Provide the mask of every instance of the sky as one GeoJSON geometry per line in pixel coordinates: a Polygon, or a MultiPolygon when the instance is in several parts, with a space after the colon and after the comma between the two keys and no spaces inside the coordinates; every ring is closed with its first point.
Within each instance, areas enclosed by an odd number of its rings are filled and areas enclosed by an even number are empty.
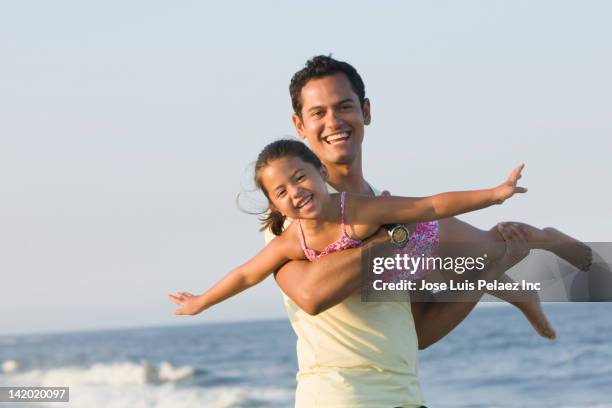
{"type": "Polygon", "coordinates": [[[526,162],[523,183],[530,191],[499,206],[460,217],[483,229],[503,220],[525,221],[540,227],[554,226],[586,241],[609,241],[612,229],[610,179],[612,172],[612,27],[609,23],[612,7],[608,1],[501,1],[421,2],[307,1],[146,2],[10,1],[0,3],[0,271],[1,281],[0,334],[149,326],[279,318],[286,317],[279,289],[271,279],[197,317],[177,317],[165,295],[182,289],[198,294],[263,247],[257,217],[238,210],[235,196],[249,189],[252,163],[263,146],[277,138],[296,135],[290,120],[289,79],[312,55],[329,54],[353,64],[362,76],[373,108],[364,144],[364,175],[375,186],[399,195],[419,196],[457,189],[483,188],[499,184],[516,164],[526,162]]]}

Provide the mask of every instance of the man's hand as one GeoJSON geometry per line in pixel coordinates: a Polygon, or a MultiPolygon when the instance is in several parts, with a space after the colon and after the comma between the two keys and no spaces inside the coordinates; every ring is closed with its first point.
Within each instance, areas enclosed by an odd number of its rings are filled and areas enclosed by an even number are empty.
{"type": "Polygon", "coordinates": [[[518,263],[530,253],[529,245],[526,237],[522,231],[511,223],[499,223],[497,226],[497,230],[503,238],[506,244],[505,252],[499,262],[507,266],[506,270],[518,263]]]}
{"type": "Polygon", "coordinates": [[[382,244],[390,242],[389,232],[384,228],[380,227],[375,234],[369,237],[363,241],[363,246],[369,248],[382,244]]]}

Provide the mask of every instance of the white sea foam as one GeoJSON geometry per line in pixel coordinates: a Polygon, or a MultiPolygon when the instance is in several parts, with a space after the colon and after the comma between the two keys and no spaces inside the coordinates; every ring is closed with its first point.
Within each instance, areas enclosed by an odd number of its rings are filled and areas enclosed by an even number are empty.
{"type": "MultiPolygon", "coordinates": [[[[72,366],[55,368],[46,370],[34,370],[15,374],[11,377],[21,377],[24,383],[45,386],[52,386],[56,384],[87,385],[133,385],[156,384],[179,381],[193,376],[195,370],[189,366],[175,367],[165,361],[158,366],[147,362],[138,363],[126,362],[119,363],[95,364],[89,367],[76,367],[72,366]]],[[[4,373],[11,373],[17,368],[18,364],[12,360],[8,360],[2,365],[4,373]]]]}
{"type": "Polygon", "coordinates": [[[191,366],[174,367],[170,364],[166,362],[162,362],[159,367],[157,374],[160,381],[178,381],[193,376],[194,370],[191,366]]]}
{"type": "Polygon", "coordinates": [[[28,384],[28,386],[70,386],[70,407],[137,407],[183,408],[200,406],[210,408],[234,408],[282,407],[291,405],[294,390],[272,387],[238,386],[218,386],[208,387],[180,386],[179,382],[194,375],[194,369],[189,366],[175,367],[166,362],[156,365],[147,362],[139,363],[124,362],[120,363],[95,364],[89,367],[63,367],[44,370],[34,370],[22,372],[6,372],[0,375],[0,383],[28,384]]]}
{"type": "Polygon", "coordinates": [[[5,373],[9,373],[13,372],[18,369],[19,365],[17,361],[13,360],[7,360],[2,363],[2,371],[5,373]]]}

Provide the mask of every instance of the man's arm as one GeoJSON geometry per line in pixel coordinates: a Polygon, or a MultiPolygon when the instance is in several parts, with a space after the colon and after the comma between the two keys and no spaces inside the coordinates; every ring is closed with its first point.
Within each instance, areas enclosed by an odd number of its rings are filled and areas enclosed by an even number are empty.
{"type": "Polygon", "coordinates": [[[275,274],[276,281],[286,295],[294,301],[305,312],[312,315],[316,315],[341,302],[360,288],[362,273],[362,253],[363,249],[389,240],[387,230],[381,229],[373,236],[366,240],[362,247],[335,252],[320,258],[313,262],[305,261],[291,261],[282,266],[275,274]]]}
{"type": "MultiPolygon", "coordinates": [[[[446,303],[442,297],[450,295],[444,292],[434,295],[429,293],[430,298],[419,302],[412,303],[412,311],[419,343],[419,349],[423,349],[433,344],[445,336],[461,323],[473,309],[486,291],[473,291],[451,294],[453,301],[446,303]]],[[[506,243],[506,250],[502,258],[472,277],[472,282],[479,279],[488,280],[493,280],[498,278],[506,271],[528,255],[529,251],[526,238],[519,229],[510,225],[505,227],[502,223],[498,229],[506,243]]]]}

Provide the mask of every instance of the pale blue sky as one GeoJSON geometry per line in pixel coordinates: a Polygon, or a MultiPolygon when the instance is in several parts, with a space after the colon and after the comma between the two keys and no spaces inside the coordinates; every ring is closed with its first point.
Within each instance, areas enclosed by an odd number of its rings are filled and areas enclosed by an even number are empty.
{"type": "Polygon", "coordinates": [[[0,5],[0,271],[2,278],[1,333],[193,323],[285,316],[279,292],[272,279],[196,318],[177,318],[164,294],[178,290],[201,291],[263,246],[256,217],[240,213],[233,202],[248,174],[248,165],[267,142],[293,133],[288,86],[290,77],[311,55],[333,52],[335,57],[352,62],[362,75],[372,104],[373,123],[366,131],[364,174],[374,185],[402,195],[421,195],[454,189],[488,187],[501,181],[517,162],[527,162],[524,183],[531,192],[504,205],[462,217],[485,229],[500,220],[523,220],[539,226],[555,225],[585,240],[610,241],[611,229],[609,180],[612,173],[612,52],[611,4],[605,1],[482,1],[399,2],[313,1],[142,2],[8,1],[0,5]]]}

